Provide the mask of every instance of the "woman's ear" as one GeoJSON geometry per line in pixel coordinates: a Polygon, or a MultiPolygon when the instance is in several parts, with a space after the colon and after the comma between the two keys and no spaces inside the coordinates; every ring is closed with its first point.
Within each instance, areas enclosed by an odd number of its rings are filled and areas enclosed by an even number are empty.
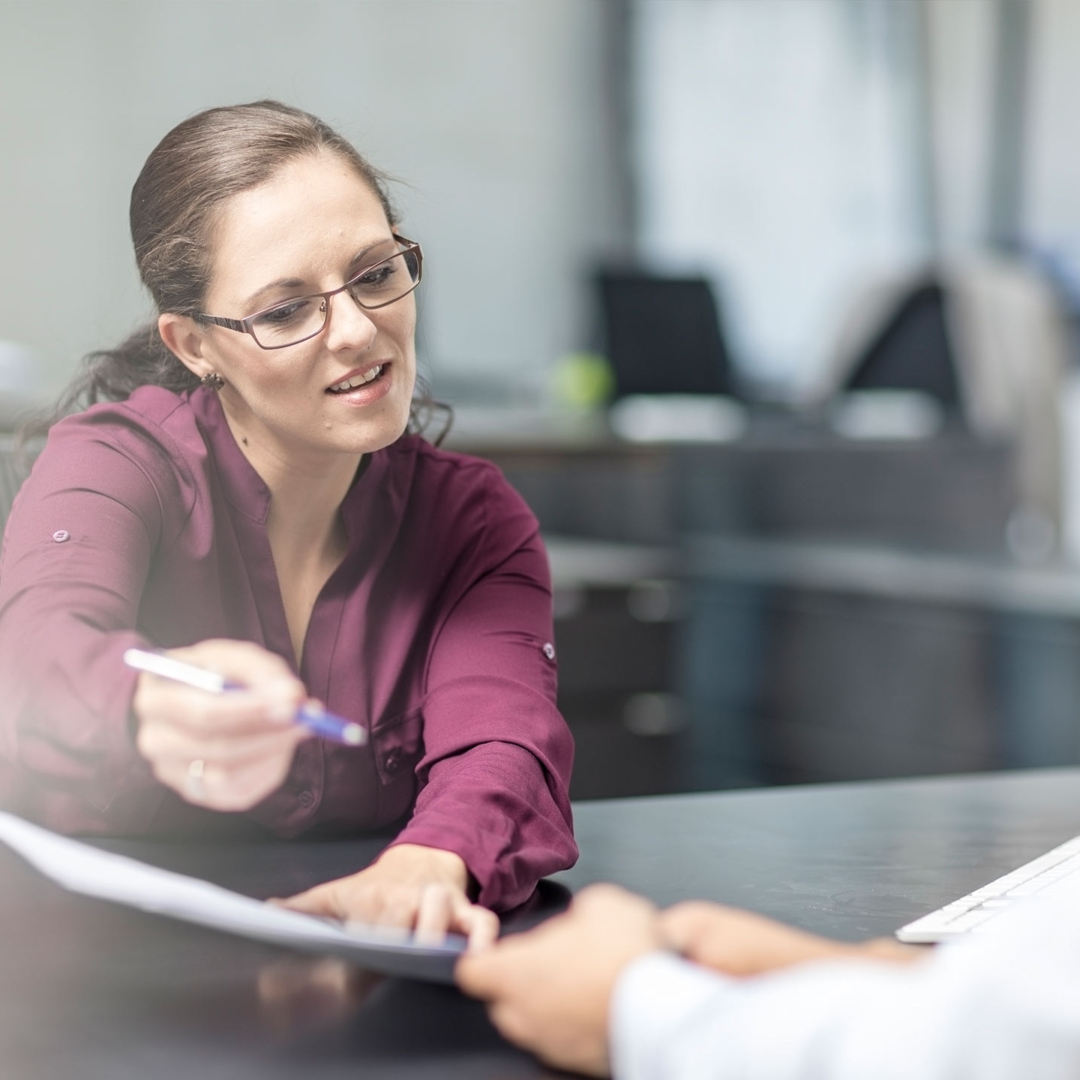
{"type": "Polygon", "coordinates": [[[164,344],[192,373],[201,378],[213,370],[213,365],[203,355],[203,331],[191,317],[169,312],[160,315],[158,319],[158,332],[164,344]]]}

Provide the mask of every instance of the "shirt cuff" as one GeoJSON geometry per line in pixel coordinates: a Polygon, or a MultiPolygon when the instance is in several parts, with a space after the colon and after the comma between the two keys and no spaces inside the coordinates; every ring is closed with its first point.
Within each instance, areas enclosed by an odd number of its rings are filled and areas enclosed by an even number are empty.
{"type": "Polygon", "coordinates": [[[609,1015],[609,1042],[613,1076],[621,1080],[658,1080],[666,1075],[664,1049],[672,1045],[680,1028],[705,1005],[715,1014],[727,991],[734,987],[734,979],[691,963],[667,952],[657,951],[640,957],[624,969],[615,986],[609,1015]]]}

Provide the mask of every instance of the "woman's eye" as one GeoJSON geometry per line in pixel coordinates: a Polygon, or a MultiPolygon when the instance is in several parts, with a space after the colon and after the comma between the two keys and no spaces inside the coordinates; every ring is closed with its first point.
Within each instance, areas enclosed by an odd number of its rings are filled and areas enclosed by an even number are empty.
{"type": "Polygon", "coordinates": [[[385,264],[373,268],[356,280],[356,286],[364,288],[377,288],[385,284],[394,276],[395,270],[394,265],[385,264]]]}
{"type": "Polygon", "coordinates": [[[308,308],[313,301],[307,299],[298,299],[278,306],[260,315],[256,321],[257,325],[278,326],[288,323],[300,317],[308,308]]]}

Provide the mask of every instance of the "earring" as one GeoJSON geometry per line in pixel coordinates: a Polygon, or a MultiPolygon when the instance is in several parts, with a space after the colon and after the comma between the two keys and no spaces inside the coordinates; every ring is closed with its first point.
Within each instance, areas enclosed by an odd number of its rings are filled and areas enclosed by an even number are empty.
{"type": "Polygon", "coordinates": [[[225,381],[221,375],[216,372],[211,371],[201,377],[201,384],[208,389],[216,392],[221,390],[225,384],[225,381]]]}

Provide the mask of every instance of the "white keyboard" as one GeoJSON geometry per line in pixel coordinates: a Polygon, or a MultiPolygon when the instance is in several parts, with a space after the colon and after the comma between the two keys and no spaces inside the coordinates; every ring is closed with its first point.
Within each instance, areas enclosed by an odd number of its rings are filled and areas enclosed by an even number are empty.
{"type": "Polygon", "coordinates": [[[895,936],[902,942],[916,944],[936,943],[952,939],[979,929],[1017,901],[1037,893],[1071,875],[1080,872],[1080,835],[1019,868],[959,899],[899,929],[895,936]]]}

